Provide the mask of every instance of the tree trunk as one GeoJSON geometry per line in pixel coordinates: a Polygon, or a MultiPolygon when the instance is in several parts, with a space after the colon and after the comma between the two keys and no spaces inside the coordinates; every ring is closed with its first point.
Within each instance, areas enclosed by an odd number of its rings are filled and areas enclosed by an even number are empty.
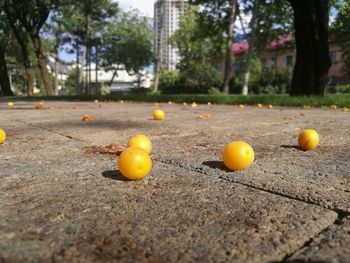
{"type": "Polygon", "coordinates": [[[34,92],[34,86],[35,76],[35,72],[33,68],[30,65],[26,64],[25,67],[26,80],[27,90],[27,95],[29,96],[33,96],[34,92]]]}
{"type": "Polygon", "coordinates": [[[55,73],[54,76],[54,94],[57,95],[58,95],[58,85],[59,69],[59,60],[58,49],[56,49],[55,59],[54,68],[55,73]]]}
{"type": "Polygon", "coordinates": [[[41,42],[40,35],[36,32],[32,34],[31,33],[31,37],[35,51],[38,60],[38,64],[46,92],[47,95],[54,95],[54,93],[52,83],[47,66],[47,62],[41,42]]]}
{"type": "Polygon", "coordinates": [[[3,51],[2,47],[0,47],[0,83],[2,94],[5,96],[12,96],[14,95],[11,89],[10,79],[9,79],[7,66],[6,64],[5,55],[3,51]]]}
{"type": "Polygon", "coordinates": [[[255,48],[255,44],[256,32],[258,26],[259,6],[259,0],[255,0],[254,2],[253,13],[251,21],[251,34],[248,40],[248,44],[249,46],[245,65],[245,69],[243,75],[242,95],[243,95],[247,96],[249,92],[249,84],[250,76],[251,62],[253,57],[253,53],[255,48]]]}
{"type": "Polygon", "coordinates": [[[289,0],[294,10],[294,20],[296,47],[297,50],[296,63],[293,74],[292,86],[291,91],[291,95],[323,95],[327,80],[328,71],[331,65],[329,55],[329,0],[307,0],[303,1],[295,0],[289,0]]]}
{"type": "Polygon", "coordinates": [[[232,66],[233,68],[232,61],[232,47],[234,35],[234,27],[236,16],[236,14],[237,0],[232,0],[232,5],[230,15],[229,24],[227,34],[226,54],[225,63],[224,73],[223,90],[225,94],[229,94],[229,84],[232,73],[232,66]]]}

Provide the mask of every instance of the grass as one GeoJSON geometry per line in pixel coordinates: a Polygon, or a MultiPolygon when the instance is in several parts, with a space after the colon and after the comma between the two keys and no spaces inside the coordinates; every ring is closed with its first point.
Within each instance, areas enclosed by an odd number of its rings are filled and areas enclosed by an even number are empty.
{"type": "Polygon", "coordinates": [[[207,103],[209,102],[217,104],[241,104],[254,105],[259,103],[264,104],[271,104],[275,106],[298,106],[309,105],[315,107],[335,105],[339,107],[350,107],[350,94],[330,94],[323,96],[297,97],[293,97],[286,95],[251,95],[247,96],[237,95],[229,95],[189,94],[167,95],[150,93],[134,94],[112,94],[103,96],[101,95],[92,95],[84,96],[86,95],[74,96],[44,96],[22,97],[5,97],[0,100],[3,101],[27,100],[31,101],[38,100],[48,100],[83,101],[92,101],[96,99],[100,101],[121,100],[125,100],[139,102],[166,102],[170,101],[178,103],[186,102],[190,103],[194,102],[199,103],[207,103]]]}

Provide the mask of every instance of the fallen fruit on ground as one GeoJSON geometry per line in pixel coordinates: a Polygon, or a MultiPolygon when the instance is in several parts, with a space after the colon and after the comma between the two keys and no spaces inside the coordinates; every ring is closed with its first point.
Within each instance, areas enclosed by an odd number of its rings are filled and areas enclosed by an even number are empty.
{"type": "Polygon", "coordinates": [[[187,103],[185,102],[183,102],[183,106],[187,106],[187,103]]]}
{"type": "Polygon", "coordinates": [[[170,105],[174,104],[170,101],[167,103],[170,105]]]}
{"type": "Polygon", "coordinates": [[[125,150],[121,154],[118,159],[118,166],[119,170],[123,176],[131,180],[138,180],[142,179],[147,176],[150,172],[152,167],[152,161],[149,155],[144,151],[138,148],[134,147],[130,147],[125,150]]]}
{"type": "Polygon", "coordinates": [[[85,115],[82,117],[82,121],[87,122],[92,122],[96,120],[96,118],[94,116],[90,115],[85,115]]]}
{"type": "Polygon", "coordinates": [[[193,102],[191,106],[192,107],[194,108],[198,106],[196,102],[193,102]]]}
{"type": "Polygon", "coordinates": [[[311,129],[306,129],[299,134],[298,139],[298,143],[301,149],[306,151],[315,149],[318,146],[319,142],[319,136],[317,132],[315,130],[311,129]]]}
{"type": "Polygon", "coordinates": [[[0,129],[0,144],[3,144],[6,139],[6,134],[4,130],[0,129]]]}
{"type": "Polygon", "coordinates": [[[45,105],[43,101],[41,101],[37,103],[35,107],[35,109],[37,109],[41,110],[45,108],[45,105]]]}
{"type": "Polygon", "coordinates": [[[345,107],[343,109],[344,112],[349,112],[349,108],[345,107]]]}
{"type": "Polygon", "coordinates": [[[268,105],[268,108],[271,109],[273,108],[273,105],[269,104],[271,105],[268,105]]]}
{"type": "Polygon", "coordinates": [[[334,110],[336,110],[337,109],[337,105],[331,105],[330,108],[334,110]]]}
{"type": "Polygon", "coordinates": [[[260,103],[259,103],[256,105],[258,108],[262,108],[264,106],[260,103]]]}
{"type": "Polygon", "coordinates": [[[240,109],[244,109],[245,107],[245,105],[241,104],[239,106],[240,109]]]}
{"type": "Polygon", "coordinates": [[[7,105],[9,107],[13,107],[14,105],[14,103],[12,102],[8,102],[7,105]]]}
{"type": "Polygon", "coordinates": [[[154,111],[153,112],[153,116],[154,120],[163,120],[165,118],[165,114],[164,111],[160,110],[156,110],[154,111]]]}
{"type": "Polygon", "coordinates": [[[203,114],[205,115],[200,115],[199,118],[203,120],[208,120],[212,119],[213,115],[212,117],[212,114],[203,114]]]}
{"type": "Polygon", "coordinates": [[[247,143],[242,141],[233,141],[225,146],[224,150],[222,154],[222,158],[224,163],[227,168],[234,171],[243,170],[247,168],[253,163],[254,159],[254,151],[252,147],[247,143]]]}
{"type": "Polygon", "coordinates": [[[151,152],[152,148],[152,143],[150,139],[145,135],[137,135],[130,137],[130,138],[128,142],[127,147],[135,147],[143,150],[147,153],[149,154],[151,152]]]}

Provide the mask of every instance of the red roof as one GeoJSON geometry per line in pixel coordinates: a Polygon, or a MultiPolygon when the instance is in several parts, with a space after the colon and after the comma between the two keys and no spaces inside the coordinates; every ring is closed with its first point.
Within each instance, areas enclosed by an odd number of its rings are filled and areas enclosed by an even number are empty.
{"type": "MultiPolygon", "coordinates": [[[[289,43],[293,40],[293,38],[292,34],[288,34],[290,35],[281,36],[269,43],[266,48],[268,49],[266,50],[272,50],[276,49],[289,43]]],[[[232,51],[234,54],[235,55],[240,55],[244,53],[248,50],[249,46],[247,40],[246,40],[236,43],[233,44],[232,51]]]]}

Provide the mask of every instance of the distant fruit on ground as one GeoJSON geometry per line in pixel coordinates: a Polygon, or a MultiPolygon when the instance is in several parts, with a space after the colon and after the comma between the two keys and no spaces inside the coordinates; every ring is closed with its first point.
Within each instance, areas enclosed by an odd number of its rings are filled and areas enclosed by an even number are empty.
{"type": "Polygon", "coordinates": [[[6,139],[6,134],[4,130],[0,129],[0,144],[3,144],[6,139]]]}
{"type": "Polygon", "coordinates": [[[168,104],[170,105],[174,104],[170,101],[168,101],[168,104]]]}
{"type": "Polygon", "coordinates": [[[306,129],[299,134],[298,139],[298,143],[301,149],[306,151],[315,149],[318,146],[319,142],[319,136],[317,132],[315,130],[311,129],[306,129]]]}
{"type": "Polygon", "coordinates": [[[247,168],[253,163],[254,159],[254,150],[249,144],[242,141],[235,141],[226,145],[222,154],[222,158],[225,165],[228,169],[235,171],[239,170],[243,170],[247,168]]]}
{"type": "Polygon", "coordinates": [[[131,180],[138,180],[142,179],[147,176],[150,172],[152,167],[152,161],[149,155],[144,151],[138,148],[134,147],[130,147],[125,150],[121,154],[118,159],[118,167],[122,175],[127,178],[131,180]]]}
{"type": "Polygon", "coordinates": [[[163,120],[165,118],[165,114],[164,111],[160,110],[156,110],[154,111],[153,112],[153,116],[154,120],[163,120]]]}
{"type": "Polygon", "coordinates": [[[130,137],[130,138],[128,142],[127,147],[134,147],[139,148],[143,150],[147,153],[149,154],[151,152],[152,148],[152,143],[150,139],[145,135],[137,135],[130,137]]]}
{"type": "Polygon", "coordinates": [[[9,107],[13,107],[14,105],[14,103],[12,102],[8,102],[7,105],[9,107]]]}
{"type": "Polygon", "coordinates": [[[118,101],[122,104],[124,104],[124,100],[122,100],[118,101]]]}
{"type": "Polygon", "coordinates": [[[96,99],[95,98],[94,103],[98,103],[100,102],[96,99]]]}
{"type": "Polygon", "coordinates": [[[246,108],[245,107],[245,105],[241,104],[239,104],[239,108],[242,109],[246,108]]]}
{"type": "Polygon", "coordinates": [[[183,106],[187,106],[187,103],[185,102],[183,102],[183,106]]]}
{"type": "Polygon", "coordinates": [[[270,104],[269,106],[268,104],[268,109],[272,109],[273,107],[274,106],[270,104]]]}
{"type": "Polygon", "coordinates": [[[337,105],[331,105],[330,108],[334,110],[336,110],[337,109],[337,105]]]}
{"type": "Polygon", "coordinates": [[[152,105],[156,106],[159,106],[159,103],[156,102],[152,105]]]}
{"type": "Polygon", "coordinates": [[[262,108],[264,106],[260,103],[259,103],[256,105],[258,108],[262,108]]]}
{"type": "Polygon", "coordinates": [[[311,108],[311,106],[309,105],[303,105],[303,109],[305,109],[306,110],[311,108]]]}
{"type": "Polygon", "coordinates": [[[349,112],[349,108],[345,107],[343,109],[344,112],[349,112]]]}
{"type": "Polygon", "coordinates": [[[41,110],[45,108],[45,105],[43,101],[41,101],[37,103],[35,107],[35,109],[37,109],[41,110]]]}
{"type": "Polygon", "coordinates": [[[213,103],[209,102],[207,103],[210,108],[212,105],[212,104],[213,103]]]}
{"type": "Polygon", "coordinates": [[[196,102],[193,102],[191,106],[193,108],[197,107],[198,106],[196,102]]]}

